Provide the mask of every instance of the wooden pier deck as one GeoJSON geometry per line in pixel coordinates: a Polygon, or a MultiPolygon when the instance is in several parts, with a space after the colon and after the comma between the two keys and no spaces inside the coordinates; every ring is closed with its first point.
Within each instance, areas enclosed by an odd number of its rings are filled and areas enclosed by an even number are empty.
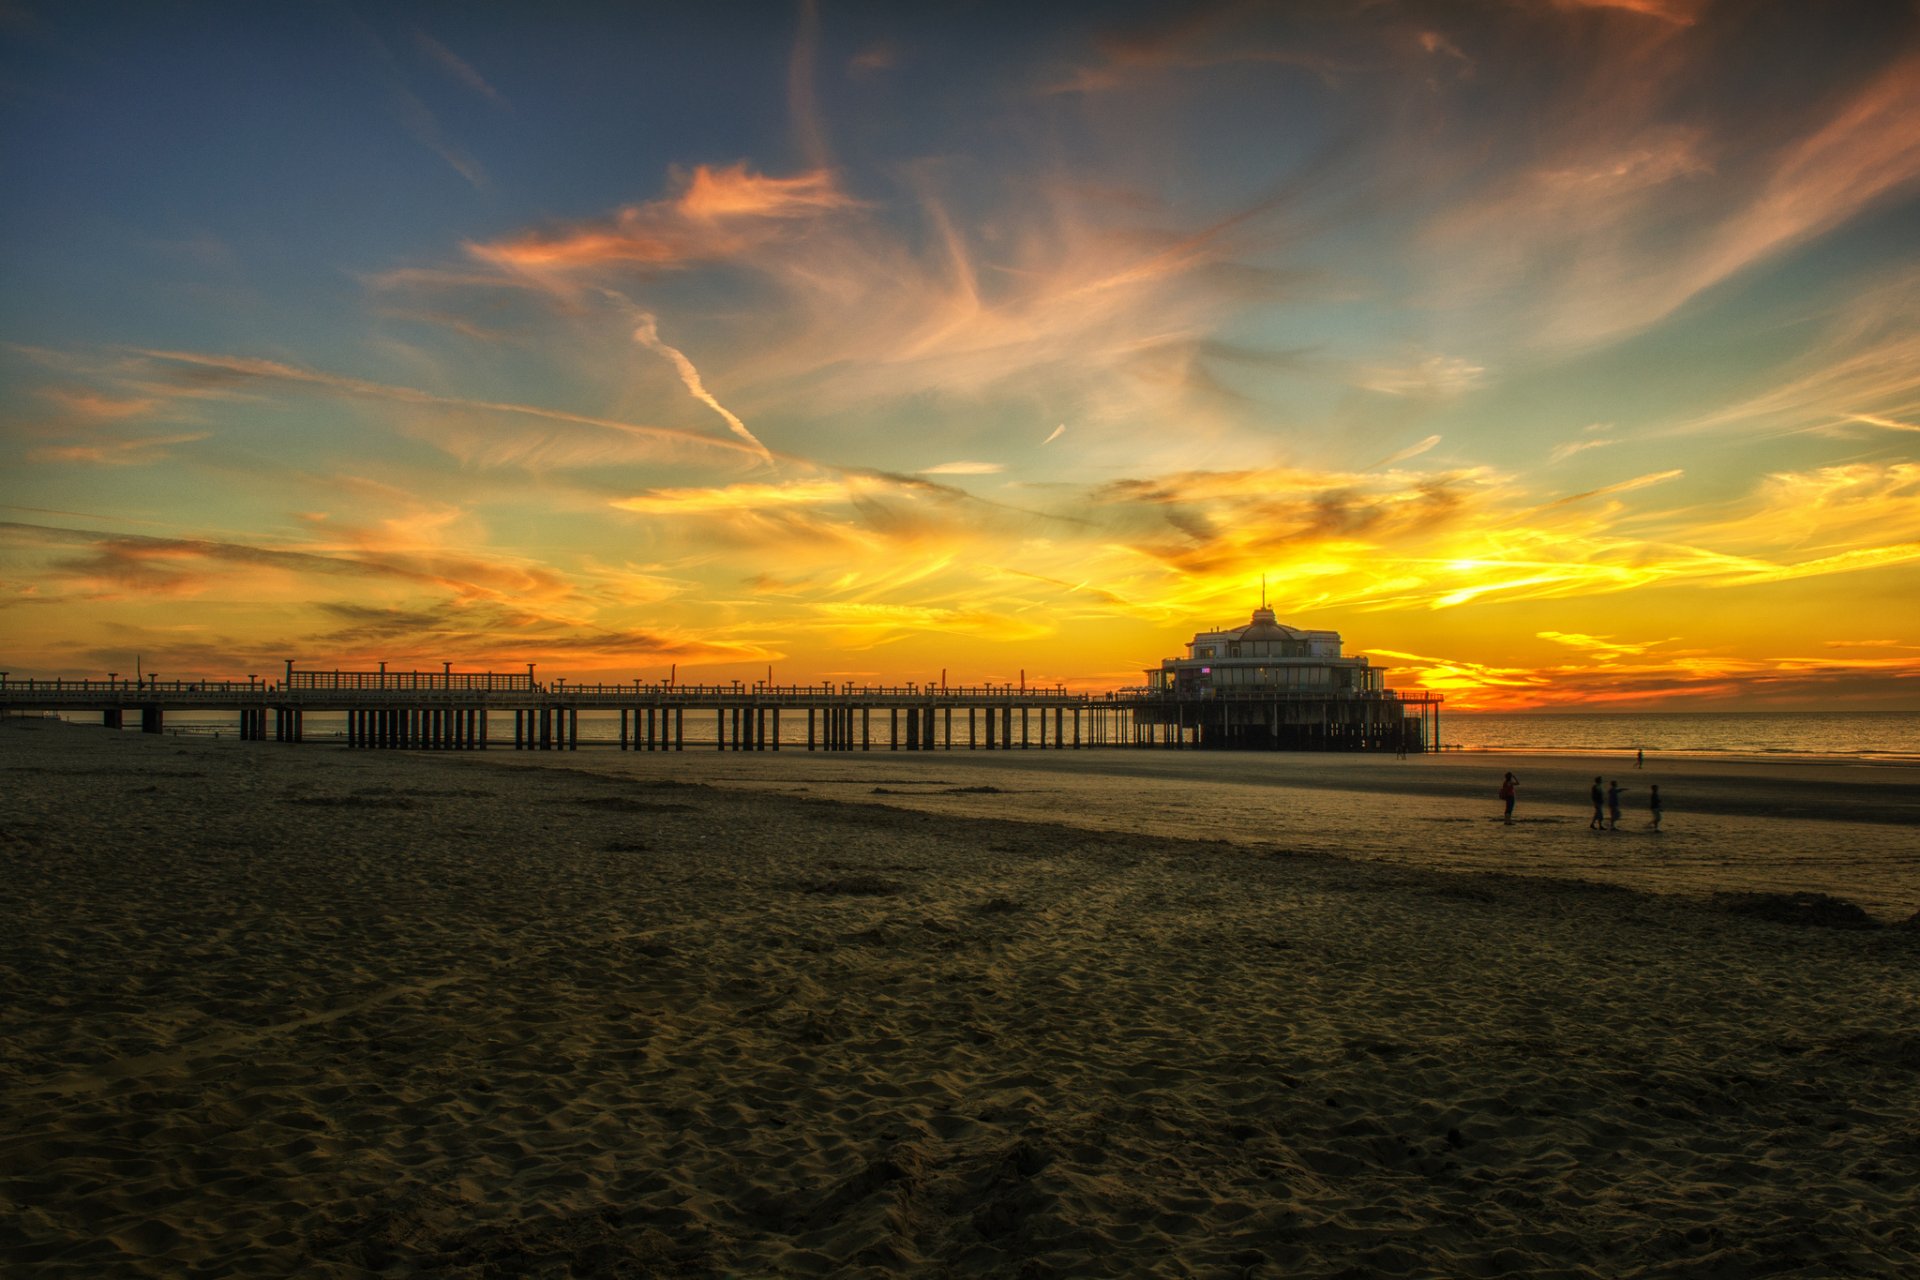
{"type": "Polygon", "coordinates": [[[1007,685],[819,685],[536,682],[531,673],[303,671],[290,666],[281,680],[16,680],[0,675],[0,714],[99,714],[105,726],[163,733],[168,713],[233,713],[242,741],[305,742],[308,713],[335,713],[345,717],[344,742],[353,748],[577,750],[581,744],[582,712],[617,713],[619,750],[875,750],[1075,749],[1121,747],[1424,751],[1438,748],[1440,696],[1422,691],[1369,694],[1259,691],[1194,699],[1136,689],[1097,693],[1007,685]]]}

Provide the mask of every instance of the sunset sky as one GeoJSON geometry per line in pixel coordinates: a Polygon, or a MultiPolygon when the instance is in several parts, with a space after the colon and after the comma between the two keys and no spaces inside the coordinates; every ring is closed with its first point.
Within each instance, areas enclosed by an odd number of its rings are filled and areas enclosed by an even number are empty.
{"type": "Polygon", "coordinates": [[[1920,25],[1912,3],[1716,4],[1671,0],[1176,4],[102,5],[0,1],[0,665],[16,675],[243,674],[303,665],[509,669],[534,660],[543,677],[922,681],[1130,685],[1204,626],[1241,624],[1266,590],[1282,621],[1327,630],[1454,708],[1920,708],[1920,25]]]}

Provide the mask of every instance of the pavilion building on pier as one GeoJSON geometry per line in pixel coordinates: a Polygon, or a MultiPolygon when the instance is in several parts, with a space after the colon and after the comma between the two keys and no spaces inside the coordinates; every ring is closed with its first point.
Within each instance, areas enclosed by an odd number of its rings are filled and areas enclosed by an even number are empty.
{"type": "Polygon", "coordinates": [[[1438,696],[1425,693],[1405,693],[1385,687],[1385,671],[1361,655],[1345,656],[1338,632],[1300,629],[1277,622],[1274,612],[1263,604],[1243,627],[1197,633],[1187,645],[1187,656],[1167,659],[1146,673],[1148,682],[1136,714],[1144,723],[1171,730],[1181,739],[1200,746],[1284,749],[1342,749],[1419,751],[1438,743],[1438,696]]]}

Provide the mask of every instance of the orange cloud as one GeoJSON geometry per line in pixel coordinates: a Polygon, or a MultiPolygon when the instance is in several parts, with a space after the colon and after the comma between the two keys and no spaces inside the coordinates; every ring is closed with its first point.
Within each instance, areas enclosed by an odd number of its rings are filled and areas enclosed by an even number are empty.
{"type": "Polygon", "coordinates": [[[569,270],[600,265],[634,264],[673,266],[733,257],[786,235],[782,225],[857,208],[860,203],[840,190],[832,174],[824,169],[779,179],[753,173],[744,163],[722,168],[697,166],[674,197],[621,209],[610,223],[589,223],[551,234],[531,234],[496,243],[469,243],[466,250],[475,258],[509,268],[569,270]]]}
{"type": "Polygon", "coordinates": [[[743,163],[720,169],[697,165],[674,206],[681,215],[695,219],[754,218],[777,219],[808,218],[857,206],[857,202],[838,189],[832,174],[823,169],[779,179],[754,173],[743,163]]]}
{"type": "Polygon", "coordinates": [[[1591,9],[1619,10],[1657,19],[1679,26],[1692,26],[1706,0],[1552,0],[1557,7],[1570,10],[1591,9]]]}

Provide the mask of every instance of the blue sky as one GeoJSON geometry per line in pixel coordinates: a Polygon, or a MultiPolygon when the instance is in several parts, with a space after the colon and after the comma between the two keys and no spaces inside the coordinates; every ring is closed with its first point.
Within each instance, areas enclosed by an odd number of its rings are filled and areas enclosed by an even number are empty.
{"type": "Polygon", "coordinates": [[[1075,6],[756,4],[689,6],[10,5],[0,10],[4,167],[16,180],[0,214],[0,431],[19,462],[0,483],[0,602],[16,670],[83,673],[135,650],[211,674],[291,653],[322,662],[516,662],[629,677],[684,666],[803,679],[1032,672],[1094,688],[1129,683],[1195,629],[1244,615],[1265,574],[1279,609],[1466,705],[1920,705],[1920,483],[1915,238],[1920,144],[1920,39],[1910,4],[1732,5],[1673,0],[1075,6]]]}

